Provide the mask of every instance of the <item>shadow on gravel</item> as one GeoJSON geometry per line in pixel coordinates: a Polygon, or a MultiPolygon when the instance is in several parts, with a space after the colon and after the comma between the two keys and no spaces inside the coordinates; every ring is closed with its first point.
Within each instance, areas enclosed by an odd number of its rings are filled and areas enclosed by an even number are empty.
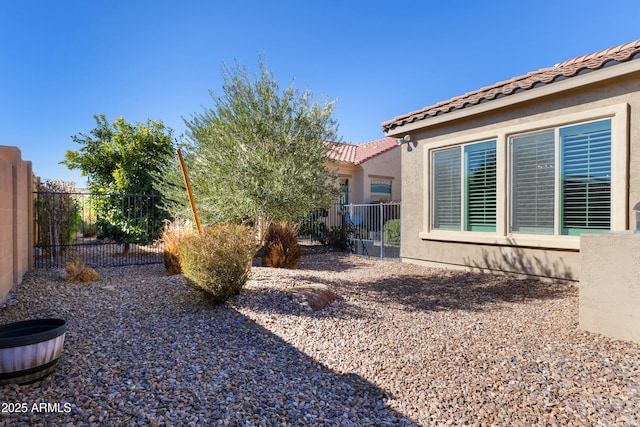
{"type": "Polygon", "coordinates": [[[352,295],[366,304],[366,299],[393,304],[399,304],[410,310],[426,311],[457,310],[477,311],[491,308],[492,304],[503,302],[510,303],[518,303],[530,300],[541,300],[562,298],[577,292],[573,286],[530,279],[519,279],[505,276],[479,273],[442,270],[438,269],[427,275],[417,275],[407,274],[382,277],[378,280],[365,282],[352,280],[330,281],[320,279],[312,275],[300,276],[305,280],[313,280],[331,286],[337,294],[345,297],[352,295]]]}
{"type": "Polygon", "coordinates": [[[233,300],[233,305],[240,305],[244,308],[257,313],[267,313],[279,315],[316,316],[347,319],[352,319],[354,318],[361,319],[371,315],[368,312],[354,304],[349,304],[345,299],[338,295],[322,309],[318,311],[312,311],[304,307],[287,292],[279,289],[255,288],[247,288],[238,296],[233,300]]]}
{"type": "Polygon", "coordinates": [[[326,271],[326,256],[331,257],[332,272],[340,273],[349,271],[359,267],[357,263],[357,258],[352,257],[343,252],[333,250],[328,252],[322,256],[311,254],[301,257],[300,264],[300,269],[314,271],[326,271]]]}
{"type": "Polygon", "coordinates": [[[492,304],[503,302],[520,303],[532,300],[541,300],[562,298],[576,291],[570,286],[530,279],[518,279],[488,274],[445,271],[426,276],[420,275],[400,275],[365,283],[348,281],[339,285],[338,293],[356,293],[364,297],[395,304],[400,304],[410,310],[430,311],[449,310],[462,310],[475,311],[491,308],[492,304]]]}
{"type": "Polygon", "coordinates": [[[27,386],[0,386],[4,402],[46,403],[59,405],[60,411],[1,414],[0,426],[57,425],[82,423],[104,425],[267,425],[325,426],[344,425],[417,425],[385,404],[390,395],[358,375],[335,373],[226,304],[216,307],[206,304],[196,292],[162,278],[134,280],[128,277],[112,291],[101,290],[101,283],[78,286],[59,286],[53,283],[33,285],[28,291],[28,299],[20,293],[26,288],[18,288],[14,305],[0,311],[0,324],[35,313],[65,317],[69,324],[63,353],[55,372],[43,381],[27,386]],[[81,300],[73,294],[84,289],[81,300]]]}

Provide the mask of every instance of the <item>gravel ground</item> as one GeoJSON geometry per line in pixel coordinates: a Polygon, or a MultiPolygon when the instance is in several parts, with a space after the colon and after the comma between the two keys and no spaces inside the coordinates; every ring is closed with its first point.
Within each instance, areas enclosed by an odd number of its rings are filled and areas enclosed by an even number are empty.
{"type": "Polygon", "coordinates": [[[61,270],[32,271],[0,307],[0,323],[39,317],[64,317],[69,323],[63,355],[53,374],[37,384],[0,386],[1,426],[114,425],[236,425],[240,426],[325,425],[338,426],[383,425],[640,425],[640,346],[577,330],[577,289],[571,286],[427,268],[331,253],[303,257],[299,270],[255,268],[244,292],[226,305],[211,307],[178,276],[166,276],[161,265],[100,268],[101,281],[90,284],[66,283],[61,270]],[[294,285],[327,284],[338,296],[319,312],[308,311],[287,293],[294,285]]]}

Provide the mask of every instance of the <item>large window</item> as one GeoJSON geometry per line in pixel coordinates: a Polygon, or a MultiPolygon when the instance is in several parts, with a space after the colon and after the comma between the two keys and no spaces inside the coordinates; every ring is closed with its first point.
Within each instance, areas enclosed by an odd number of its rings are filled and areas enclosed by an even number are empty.
{"type": "Polygon", "coordinates": [[[480,231],[495,231],[496,227],[496,141],[488,141],[481,143],[469,144],[464,146],[435,151],[432,158],[433,178],[433,193],[432,228],[437,229],[480,231]]]}
{"type": "Polygon", "coordinates": [[[511,142],[511,231],[516,232],[571,235],[594,231],[609,230],[611,226],[611,119],[552,129],[541,133],[512,137],[511,142]]]}
{"type": "Polygon", "coordinates": [[[390,179],[385,179],[379,178],[377,179],[371,179],[370,189],[371,199],[371,203],[387,202],[391,201],[392,195],[392,183],[390,179]]]}

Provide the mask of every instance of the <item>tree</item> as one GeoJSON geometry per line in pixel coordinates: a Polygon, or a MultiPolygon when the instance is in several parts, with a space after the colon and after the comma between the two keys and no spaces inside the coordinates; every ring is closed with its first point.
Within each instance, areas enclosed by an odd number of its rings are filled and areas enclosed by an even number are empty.
{"type": "MultiPolygon", "coordinates": [[[[334,102],[318,103],[309,90],[301,92],[294,87],[294,81],[282,92],[262,57],[259,61],[260,73],[252,78],[245,67],[236,62],[233,67],[222,66],[223,94],[217,97],[212,92],[213,106],[185,121],[188,131],[184,152],[198,209],[205,223],[248,221],[265,225],[274,220],[300,221],[311,209],[326,205],[337,196],[336,180],[327,167],[329,146],[326,141],[337,139],[337,125],[333,116],[334,102]]],[[[163,169],[161,188],[170,201],[168,205],[172,212],[187,217],[189,206],[177,163],[163,169]]]]}
{"type": "Polygon", "coordinates": [[[46,180],[37,184],[37,196],[34,204],[35,218],[36,246],[49,247],[47,255],[52,263],[59,257],[63,249],[75,238],[75,234],[78,230],[79,214],[78,204],[74,197],[77,190],[73,182],[54,180],[46,180]]]}
{"type": "Polygon", "coordinates": [[[150,218],[144,211],[154,212],[155,216],[165,216],[164,212],[148,205],[154,200],[136,198],[134,203],[130,200],[109,196],[114,194],[149,195],[161,195],[152,185],[156,175],[170,160],[174,146],[171,129],[165,127],[161,121],[149,120],[144,124],[138,122],[134,125],[126,122],[122,116],[110,124],[102,113],[94,116],[97,126],[87,134],[81,133],[71,138],[83,147],[78,150],[68,150],[62,163],[71,169],[81,169],[82,175],[88,177],[88,187],[92,193],[106,195],[94,199],[102,235],[120,242],[125,242],[125,253],[128,249],[128,242],[137,240],[150,233],[158,235],[161,221],[156,218],[150,218]]]}

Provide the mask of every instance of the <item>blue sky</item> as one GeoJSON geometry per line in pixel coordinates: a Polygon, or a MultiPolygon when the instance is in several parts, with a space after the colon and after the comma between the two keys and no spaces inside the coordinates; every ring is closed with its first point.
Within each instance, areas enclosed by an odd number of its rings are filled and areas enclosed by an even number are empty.
{"type": "Polygon", "coordinates": [[[342,141],[358,144],[383,137],[381,122],[473,90],[575,57],[640,39],[640,1],[582,1],[427,1],[403,2],[328,0],[321,2],[283,1],[126,0],[39,1],[31,0],[0,0],[0,145],[19,146],[23,159],[32,161],[34,172],[40,177],[74,181],[82,188],[86,178],[60,164],[67,149],[79,149],[70,136],[89,131],[96,125],[92,115],[104,113],[111,122],[121,115],[130,122],[158,119],[175,130],[176,137],[185,130],[184,121],[213,103],[209,91],[221,94],[221,63],[238,60],[253,72],[258,70],[258,55],[263,54],[280,87],[287,87],[293,77],[298,88],[311,90],[319,99],[338,100],[335,112],[342,141]]]}

